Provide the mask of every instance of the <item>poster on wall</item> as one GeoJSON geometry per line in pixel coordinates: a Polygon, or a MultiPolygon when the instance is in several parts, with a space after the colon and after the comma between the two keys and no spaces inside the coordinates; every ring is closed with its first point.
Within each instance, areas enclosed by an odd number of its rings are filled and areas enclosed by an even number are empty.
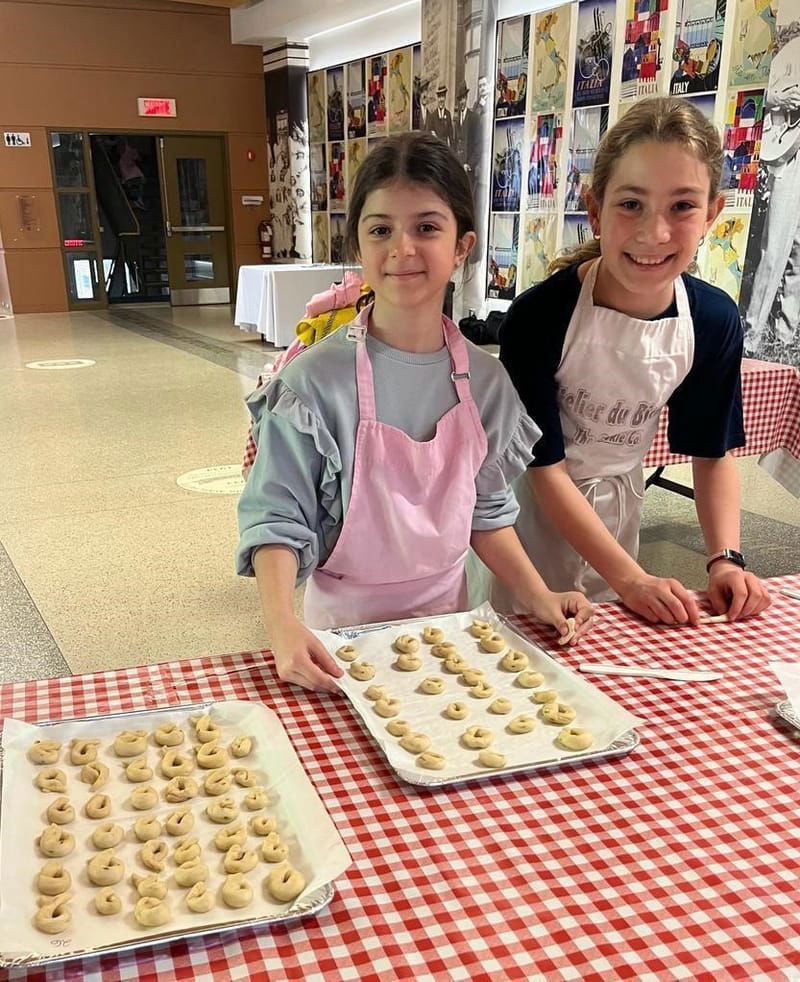
{"type": "Polygon", "coordinates": [[[565,105],[568,76],[567,65],[570,59],[569,44],[573,4],[567,5],[535,15],[534,25],[532,77],[530,83],[529,111],[534,113],[549,110],[562,110],[565,105]]]}
{"type": "Polygon", "coordinates": [[[609,111],[607,106],[573,110],[569,142],[566,177],[565,212],[583,212],[587,210],[585,192],[590,183],[594,158],[601,139],[608,127],[609,111]]]}
{"type": "Polygon", "coordinates": [[[326,118],[327,120],[325,81],[325,70],[320,70],[308,74],[308,112],[310,139],[310,143],[323,143],[327,141],[326,118]]]}
{"type": "Polygon", "coordinates": [[[516,212],[520,210],[522,172],[522,149],[524,133],[524,120],[520,118],[496,121],[494,134],[493,155],[492,196],[491,207],[493,212],[516,212]]]}
{"type": "Polygon", "coordinates": [[[624,34],[624,45],[621,68],[621,99],[628,100],[659,94],[662,90],[660,81],[663,64],[664,22],[669,0],[626,0],[626,18],[624,34]]]}
{"type": "Polygon", "coordinates": [[[330,238],[329,261],[333,264],[340,264],[344,262],[344,247],[345,225],[346,220],[344,215],[336,214],[331,214],[329,218],[330,228],[330,238]]]}
{"type": "Polygon", "coordinates": [[[724,155],[721,188],[725,194],[726,206],[749,210],[752,206],[758,172],[759,152],[763,128],[764,100],[764,89],[742,90],[729,94],[723,138],[724,155]]]}
{"type": "Polygon", "coordinates": [[[570,252],[581,247],[594,237],[588,215],[577,213],[564,215],[562,231],[562,252],[570,252]]]}
{"type": "Polygon", "coordinates": [[[332,142],[344,140],[345,130],[344,97],[344,70],[343,66],[327,69],[326,85],[327,97],[327,119],[328,141],[332,142]]]}
{"type": "Polygon", "coordinates": [[[328,145],[329,212],[344,212],[346,208],[346,186],[345,163],[346,154],[344,142],[336,142],[328,145]]]}
{"type": "Polygon", "coordinates": [[[548,113],[535,115],[531,125],[531,138],[527,182],[527,207],[528,211],[539,210],[553,210],[555,206],[555,195],[559,182],[558,168],[563,134],[561,114],[548,113]]]}
{"type": "Polygon", "coordinates": [[[530,18],[526,16],[502,21],[498,24],[497,35],[497,60],[495,116],[501,118],[525,115],[528,85],[528,58],[530,18]]]}
{"type": "Polygon", "coordinates": [[[410,131],[411,124],[412,59],[413,55],[412,48],[409,47],[391,52],[388,56],[389,71],[388,76],[388,128],[390,133],[410,131]]]}
{"type": "Polygon", "coordinates": [[[422,129],[423,115],[422,52],[421,44],[413,46],[412,67],[412,129],[418,131],[422,129]]]}
{"type": "Polygon", "coordinates": [[[326,211],[328,199],[328,178],[326,156],[326,148],[324,144],[310,146],[311,190],[311,211],[326,211]]]}
{"type": "Polygon", "coordinates": [[[327,212],[318,212],[313,215],[313,263],[328,263],[330,260],[329,243],[329,221],[327,212]]]}
{"type": "Polygon", "coordinates": [[[541,282],[547,277],[549,264],[555,256],[558,217],[555,213],[547,215],[526,215],[524,219],[524,229],[522,247],[522,263],[518,286],[519,292],[537,283],[541,282]]]}
{"type": "Polygon", "coordinates": [[[749,213],[745,211],[737,213],[724,209],[714,221],[698,251],[697,260],[700,277],[705,281],[724,290],[738,304],[749,226],[749,213]]]}
{"type": "Polygon", "coordinates": [[[672,75],[670,85],[670,95],[686,95],[705,92],[714,92],[718,89],[726,6],[726,0],[677,0],[677,17],[672,54],[672,75]]]}
{"type": "Polygon", "coordinates": [[[731,56],[728,85],[732,87],[743,86],[766,87],[776,40],[776,11],[778,7],[778,0],[732,0],[735,4],[735,21],[731,41],[731,56]]]}
{"type": "Polygon", "coordinates": [[[349,198],[352,193],[356,175],[367,154],[367,139],[360,139],[348,141],[346,153],[347,157],[347,194],[349,198]]]}
{"type": "Polygon", "coordinates": [[[716,97],[713,93],[690,96],[687,97],[687,101],[691,102],[710,122],[714,122],[716,97]]]}
{"type": "Polygon", "coordinates": [[[347,64],[346,72],[347,82],[347,134],[349,140],[366,137],[366,102],[365,79],[365,62],[361,60],[347,64]]]}
{"type": "Polygon", "coordinates": [[[369,136],[385,136],[387,132],[386,94],[385,90],[387,69],[386,56],[383,54],[367,58],[368,71],[367,80],[367,127],[369,136]]]}
{"type": "Polygon", "coordinates": [[[487,296],[492,299],[512,300],[516,293],[519,228],[520,216],[516,215],[491,215],[489,242],[487,296]]]}
{"type": "Polygon", "coordinates": [[[609,104],[615,7],[614,0],[583,0],[578,6],[578,19],[577,40],[574,64],[573,93],[573,108],[609,104]]]}

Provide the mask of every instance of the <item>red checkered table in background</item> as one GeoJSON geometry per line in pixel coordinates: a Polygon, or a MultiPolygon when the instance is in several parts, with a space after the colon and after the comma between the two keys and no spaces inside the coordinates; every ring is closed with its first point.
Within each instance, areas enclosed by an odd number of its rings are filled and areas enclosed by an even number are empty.
{"type": "Polygon", "coordinates": [[[136,980],[337,979],[652,980],[791,980],[800,975],[800,739],[771,712],[784,693],[767,666],[768,659],[800,661],[800,602],[778,594],[779,585],[800,590],[800,575],[771,581],[775,601],[768,615],[749,622],[688,628],[654,628],[631,618],[615,605],[601,605],[593,634],[575,651],[556,650],[545,631],[522,617],[520,627],[571,666],[584,659],[719,668],[725,677],[716,683],[680,683],[651,679],[596,677],[594,683],[642,719],[640,747],[624,758],[439,790],[423,790],[398,782],[342,699],[308,694],[278,682],[269,653],[245,653],[0,687],[0,714],[33,721],[219,699],[258,699],[275,708],[353,857],[353,866],[337,881],[335,898],[321,915],[268,930],[245,930],[233,937],[208,937],[41,969],[13,970],[12,979],[136,980]]]}

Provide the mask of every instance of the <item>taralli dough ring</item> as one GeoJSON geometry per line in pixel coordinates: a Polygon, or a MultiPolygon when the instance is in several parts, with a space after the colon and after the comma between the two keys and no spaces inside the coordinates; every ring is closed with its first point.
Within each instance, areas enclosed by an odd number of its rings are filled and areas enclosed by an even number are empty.
{"type": "Polygon", "coordinates": [[[247,788],[255,786],[257,783],[257,778],[252,772],[245,768],[237,768],[232,771],[233,779],[238,786],[247,788]]]}
{"type": "Polygon", "coordinates": [[[184,807],[170,812],[165,822],[165,829],[168,834],[172,836],[182,836],[186,835],[193,829],[195,821],[194,815],[192,811],[189,807],[184,807]]]}
{"type": "Polygon", "coordinates": [[[445,710],[445,715],[449,718],[455,720],[465,719],[468,714],[468,709],[465,703],[458,701],[449,703],[445,710]]]}
{"type": "Polygon", "coordinates": [[[138,730],[136,731],[124,731],[117,736],[113,745],[113,749],[116,755],[121,758],[138,757],[145,753],[147,734],[145,730],[138,730]]]}
{"type": "Polygon", "coordinates": [[[422,660],[419,655],[414,652],[404,652],[398,655],[395,664],[400,670],[408,672],[416,671],[420,669],[422,665],[422,660]]]}
{"type": "Polygon", "coordinates": [[[34,925],[38,930],[48,934],[58,934],[68,929],[73,921],[67,905],[70,898],[70,894],[62,894],[41,905],[34,918],[34,925]]]}
{"type": "Polygon", "coordinates": [[[160,764],[161,771],[164,777],[169,779],[178,776],[187,776],[193,772],[195,766],[194,761],[190,755],[179,748],[171,747],[167,747],[162,752],[162,758],[160,764]]]}
{"type": "Polygon", "coordinates": [[[204,881],[200,881],[193,886],[188,892],[186,896],[186,904],[190,911],[201,913],[205,913],[211,910],[214,905],[214,893],[209,889],[204,881]]]}
{"type": "Polygon", "coordinates": [[[470,693],[474,698],[483,699],[491,697],[494,693],[494,688],[486,682],[481,680],[469,689],[470,693]]]}
{"type": "Polygon", "coordinates": [[[266,879],[266,889],[273,898],[279,902],[290,902],[300,895],[306,884],[305,877],[298,871],[290,867],[273,870],[266,879]]]}
{"type": "Polygon", "coordinates": [[[513,707],[511,701],[503,696],[494,700],[488,707],[489,712],[498,715],[504,715],[510,713],[513,707]]]}
{"type": "Polygon", "coordinates": [[[544,675],[538,672],[530,670],[522,672],[519,674],[516,680],[516,684],[524,688],[536,688],[544,683],[544,675]]]}
{"type": "Polygon", "coordinates": [[[249,791],[242,801],[243,806],[248,810],[255,811],[266,807],[268,803],[268,797],[266,791],[262,788],[254,788],[249,791]]]}
{"type": "Polygon", "coordinates": [[[416,638],[409,634],[402,634],[395,639],[392,646],[397,653],[402,654],[412,654],[418,652],[420,647],[419,642],[416,638]]]}
{"type": "Polygon", "coordinates": [[[139,853],[140,860],[145,867],[156,872],[162,872],[165,866],[168,854],[168,848],[166,843],[162,840],[154,840],[147,841],[139,853]]]}
{"type": "Polygon", "coordinates": [[[442,770],[446,765],[446,760],[444,756],[434,751],[429,750],[419,755],[416,760],[418,766],[426,769],[435,770],[442,770]]]}
{"type": "Polygon", "coordinates": [[[206,776],[204,783],[204,789],[206,794],[210,796],[218,796],[226,793],[230,790],[232,783],[232,776],[230,770],[222,768],[211,772],[206,776]]]}
{"type": "Polygon", "coordinates": [[[542,717],[547,723],[564,725],[570,723],[575,719],[576,711],[570,706],[555,701],[544,705],[542,711],[542,717]]]}
{"type": "Polygon", "coordinates": [[[350,645],[344,645],[336,650],[335,655],[341,660],[347,662],[352,662],[356,660],[358,656],[358,653],[356,648],[350,645]]]}
{"type": "Polygon", "coordinates": [[[541,704],[545,704],[558,701],[558,691],[550,689],[548,690],[543,690],[536,692],[531,695],[531,699],[537,703],[541,704]]]}
{"type": "Polygon", "coordinates": [[[373,684],[367,688],[364,694],[365,698],[372,701],[377,701],[386,697],[387,694],[385,685],[377,684],[373,684]]]}
{"type": "Polygon", "coordinates": [[[97,751],[100,741],[97,739],[82,739],[76,738],[71,740],[69,753],[70,761],[73,765],[81,765],[91,763],[95,761],[97,756],[97,751]]]}
{"type": "Polygon", "coordinates": [[[462,670],[461,675],[466,685],[470,687],[475,685],[484,680],[484,672],[479,669],[469,667],[462,670]]]}
{"type": "Polygon", "coordinates": [[[120,898],[114,891],[111,886],[107,886],[100,889],[95,896],[94,900],[94,904],[96,912],[103,916],[115,915],[121,912],[122,906],[120,898]]]}
{"type": "MultiPolygon", "coordinates": [[[[227,852],[232,845],[242,845],[246,842],[247,834],[245,827],[239,822],[237,825],[224,828],[217,832],[214,838],[214,844],[219,851],[223,852],[227,852]]],[[[262,833],[258,832],[255,834],[268,834],[269,831],[273,831],[276,826],[275,821],[270,819],[271,827],[262,833]]],[[[259,816],[252,821],[267,819],[267,816],[259,816]]]]}
{"type": "Polygon", "coordinates": [[[67,782],[66,775],[61,769],[49,767],[37,774],[35,781],[36,786],[41,790],[48,793],[53,792],[61,794],[65,791],[67,782]]]}
{"type": "Polygon", "coordinates": [[[183,864],[191,860],[199,858],[201,854],[201,848],[197,836],[191,836],[183,839],[176,843],[173,855],[174,860],[177,865],[183,864]]]}
{"type": "Polygon", "coordinates": [[[560,731],[557,738],[558,743],[567,749],[575,751],[581,751],[587,749],[593,742],[593,735],[586,729],[579,727],[568,726],[560,731]]]}
{"type": "Polygon", "coordinates": [[[488,750],[481,750],[478,756],[478,760],[481,765],[491,768],[500,768],[506,766],[506,756],[499,752],[488,750]]]}
{"type": "Polygon", "coordinates": [[[155,897],[141,897],[137,902],[134,908],[134,917],[139,924],[144,927],[157,927],[162,926],[170,921],[172,916],[171,911],[166,902],[155,897]]]}
{"type": "Polygon", "coordinates": [[[145,756],[132,761],[125,766],[125,771],[128,781],[135,783],[142,783],[149,780],[153,777],[153,770],[148,765],[145,756]]]}
{"type": "Polygon", "coordinates": [[[92,843],[95,848],[101,850],[109,849],[118,845],[122,840],[124,836],[124,831],[122,827],[111,822],[106,822],[96,827],[92,833],[92,843]]]}
{"type": "Polygon", "coordinates": [[[422,639],[424,643],[430,645],[441,644],[444,640],[444,633],[442,629],[430,626],[425,626],[422,632],[422,639]]]}
{"type": "Polygon", "coordinates": [[[111,812],[111,800],[107,794],[95,794],[86,803],[84,810],[87,817],[93,819],[107,818],[111,812]]]}
{"type": "Polygon", "coordinates": [[[384,698],[379,700],[375,703],[374,710],[377,714],[385,718],[395,717],[399,714],[402,708],[402,704],[399,699],[389,698],[384,698]]]}
{"type": "Polygon", "coordinates": [[[202,862],[200,858],[194,858],[179,865],[175,870],[174,874],[177,885],[183,887],[190,887],[201,881],[207,880],[209,873],[208,867],[202,862]]]}
{"type": "Polygon", "coordinates": [[[80,776],[80,780],[90,786],[90,790],[97,791],[106,784],[109,774],[109,770],[107,766],[99,760],[85,764],[81,769],[80,776]]]}
{"type": "Polygon", "coordinates": [[[423,679],[419,686],[419,691],[426,694],[438,695],[444,691],[445,685],[444,680],[438,677],[430,677],[423,679]]]}
{"type": "Polygon", "coordinates": [[[226,873],[244,873],[248,872],[256,866],[258,862],[258,857],[254,851],[244,849],[242,845],[234,844],[229,848],[224,858],[223,865],[226,873]]]}
{"type": "Polygon", "coordinates": [[[195,735],[200,743],[207,743],[213,741],[219,740],[222,734],[221,730],[211,719],[209,715],[192,718],[191,722],[195,725],[195,735]]]}
{"type": "Polygon", "coordinates": [[[220,824],[226,824],[232,822],[239,814],[239,808],[231,798],[225,797],[211,803],[206,807],[206,815],[214,822],[220,824]]]}
{"type": "Polygon", "coordinates": [[[147,842],[153,840],[158,839],[161,834],[162,830],[160,821],[154,816],[147,816],[139,819],[134,823],[133,830],[135,837],[141,842],[147,842]]]}
{"type": "Polygon", "coordinates": [[[418,754],[422,753],[430,748],[431,742],[430,738],[424,734],[416,732],[409,732],[402,737],[400,741],[400,746],[409,752],[414,754],[418,754]]]}
{"type": "Polygon", "coordinates": [[[442,642],[434,645],[431,649],[431,654],[440,659],[446,659],[459,654],[456,645],[451,642],[442,642]]]}
{"type": "Polygon", "coordinates": [[[36,740],[29,749],[28,756],[31,761],[36,764],[55,764],[58,760],[59,754],[61,747],[61,743],[55,740],[49,739],[36,740]]]}
{"type": "MultiPolygon", "coordinates": [[[[277,823],[275,819],[267,815],[254,816],[250,821],[250,828],[253,834],[260,836],[266,836],[273,832],[277,829],[277,823]]],[[[243,844],[244,840],[243,838],[239,844],[243,844]]]]}
{"type": "Polygon", "coordinates": [[[160,900],[164,899],[167,893],[168,889],[167,883],[161,879],[154,873],[143,875],[135,873],[131,875],[131,882],[140,897],[153,897],[160,900]]]}
{"type": "Polygon", "coordinates": [[[399,737],[405,736],[411,730],[411,724],[405,720],[399,719],[393,719],[387,724],[386,729],[392,736],[399,737]]]}
{"type": "Polygon", "coordinates": [[[523,652],[514,650],[509,650],[500,661],[500,667],[504,670],[510,672],[519,672],[528,667],[529,663],[529,656],[523,652]]]}
{"type": "Polygon", "coordinates": [[[519,734],[531,732],[534,729],[536,721],[534,717],[523,714],[513,718],[509,723],[507,727],[508,731],[512,733],[519,734]]]}
{"type": "Polygon", "coordinates": [[[372,664],[365,662],[353,662],[348,669],[350,675],[357,680],[362,681],[368,681],[375,677],[375,668],[372,664]]]}
{"type": "Polygon", "coordinates": [[[61,797],[47,807],[46,814],[48,822],[52,824],[63,825],[71,823],[75,818],[75,810],[67,797],[61,797]]]}
{"type": "Polygon", "coordinates": [[[100,886],[109,886],[120,882],[124,875],[124,866],[121,860],[115,855],[111,849],[107,849],[88,861],[87,866],[87,874],[90,881],[94,884],[100,886]]]}
{"type": "Polygon", "coordinates": [[[264,860],[271,863],[283,862],[288,857],[288,847],[280,838],[277,832],[271,832],[265,837],[261,847],[261,853],[264,860]]]}
{"type": "Polygon", "coordinates": [[[472,726],[466,730],[461,739],[463,744],[470,749],[482,749],[490,746],[493,741],[493,734],[489,729],[479,726],[472,726]]]}
{"type": "Polygon", "coordinates": [[[156,729],[153,735],[155,743],[160,746],[172,747],[177,746],[183,743],[185,736],[184,732],[177,724],[167,722],[156,729]]]}
{"type": "Polygon", "coordinates": [[[228,754],[225,748],[215,740],[204,743],[196,748],[196,760],[201,769],[215,769],[223,767],[228,761],[228,754]]]}
{"type": "Polygon", "coordinates": [[[571,642],[575,636],[576,632],[576,620],[573,616],[566,619],[566,623],[568,628],[568,633],[558,638],[558,644],[562,646],[571,642]]]}
{"type": "Polygon", "coordinates": [[[460,674],[469,667],[465,659],[458,655],[454,655],[445,659],[444,664],[444,670],[451,674],[460,674]]]}
{"type": "Polygon", "coordinates": [[[252,750],[253,742],[251,736],[238,736],[230,743],[230,754],[235,758],[243,758],[249,756],[252,750]]]}
{"type": "Polygon", "coordinates": [[[482,637],[479,643],[479,647],[484,651],[488,653],[498,653],[504,650],[506,643],[505,639],[498,633],[495,632],[482,637]]]}
{"type": "Polygon", "coordinates": [[[45,857],[54,858],[64,857],[73,851],[75,847],[75,836],[56,824],[49,824],[35,841],[39,850],[45,857]]]}
{"type": "Polygon", "coordinates": [[[70,872],[60,863],[53,859],[44,864],[37,877],[36,884],[39,892],[48,896],[56,896],[67,892],[72,884],[70,872]]]}
{"type": "Polygon", "coordinates": [[[165,801],[172,803],[179,803],[190,799],[196,796],[198,792],[198,786],[195,780],[190,777],[180,776],[172,778],[167,784],[164,793],[165,801]]]}
{"type": "Polygon", "coordinates": [[[252,888],[241,873],[236,873],[227,875],[221,891],[222,900],[227,906],[235,909],[246,907],[252,901],[253,895],[252,888]]]}
{"type": "Polygon", "coordinates": [[[480,620],[473,620],[471,625],[469,631],[472,636],[480,639],[493,633],[493,626],[487,622],[480,620]]]}
{"type": "Polygon", "coordinates": [[[131,806],[137,810],[147,810],[154,807],[158,804],[158,793],[154,787],[148,785],[146,786],[137,788],[132,791],[130,798],[131,806]]]}

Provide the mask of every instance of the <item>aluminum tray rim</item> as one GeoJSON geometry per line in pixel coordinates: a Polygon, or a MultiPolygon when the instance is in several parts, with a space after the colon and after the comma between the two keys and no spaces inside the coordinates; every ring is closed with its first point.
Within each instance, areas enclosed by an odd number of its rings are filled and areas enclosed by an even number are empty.
{"type": "Polygon", "coordinates": [[[795,712],[789,699],[776,703],[775,710],[776,714],[782,718],[786,722],[800,730],[800,718],[795,712]]]}

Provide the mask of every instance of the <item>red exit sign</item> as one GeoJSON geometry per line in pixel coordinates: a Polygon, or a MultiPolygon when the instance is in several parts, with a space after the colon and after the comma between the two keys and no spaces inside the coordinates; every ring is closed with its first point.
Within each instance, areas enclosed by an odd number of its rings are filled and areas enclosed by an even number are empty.
{"type": "Polygon", "coordinates": [[[137,100],[138,108],[138,113],[140,116],[177,117],[176,103],[176,99],[154,98],[140,98],[137,100]]]}

